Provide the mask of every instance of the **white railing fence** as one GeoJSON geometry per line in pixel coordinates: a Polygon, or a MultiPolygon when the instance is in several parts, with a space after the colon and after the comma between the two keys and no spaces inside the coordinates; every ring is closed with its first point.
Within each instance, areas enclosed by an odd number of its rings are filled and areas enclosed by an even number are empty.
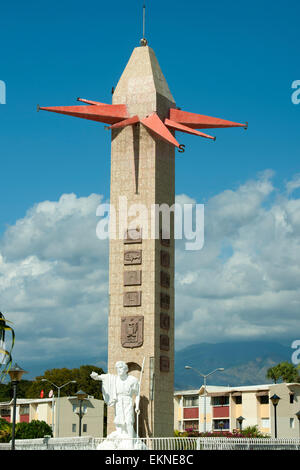
{"type": "MultiPolygon", "coordinates": [[[[207,437],[203,438],[191,437],[171,437],[169,438],[141,438],[137,440],[132,440],[131,448],[164,451],[173,450],[177,451],[187,450],[191,451],[202,450],[286,450],[300,450],[300,439],[288,438],[284,439],[258,438],[229,438],[207,437]]],[[[102,443],[105,439],[96,438],[95,441],[95,447],[102,443]]],[[[125,443],[128,444],[128,438],[125,443]]]]}
{"type": "MultiPolygon", "coordinates": [[[[175,451],[218,450],[300,450],[300,439],[294,439],[248,438],[229,438],[207,437],[203,438],[191,437],[172,437],[168,438],[156,438],[124,439],[124,449],[135,449],[163,451],[175,451]]],[[[16,450],[97,450],[97,447],[105,441],[105,438],[95,438],[87,436],[85,437],[51,438],[20,440],[16,440],[15,444],[16,450]]],[[[10,450],[10,444],[0,444],[0,450],[10,450]]]]}

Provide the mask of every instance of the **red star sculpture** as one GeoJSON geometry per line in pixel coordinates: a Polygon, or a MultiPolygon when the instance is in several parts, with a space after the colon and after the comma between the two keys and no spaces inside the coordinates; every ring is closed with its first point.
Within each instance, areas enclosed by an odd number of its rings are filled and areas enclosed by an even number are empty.
{"type": "Polygon", "coordinates": [[[109,124],[109,129],[120,128],[139,123],[139,122],[159,138],[181,149],[181,147],[169,129],[195,135],[209,139],[215,140],[217,138],[196,130],[197,129],[227,128],[236,127],[242,127],[247,129],[249,123],[238,123],[222,119],[184,111],[172,107],[169,112],[169,117],[162,121],[155,111],[145,118],[141,119],[136,115],[130,118],[127,108],[125,104],[114,105],[78,98],[77,100],[86,104],[77,106],[39,107],[38,110],[43,110],[67,115],[109,124]]]}

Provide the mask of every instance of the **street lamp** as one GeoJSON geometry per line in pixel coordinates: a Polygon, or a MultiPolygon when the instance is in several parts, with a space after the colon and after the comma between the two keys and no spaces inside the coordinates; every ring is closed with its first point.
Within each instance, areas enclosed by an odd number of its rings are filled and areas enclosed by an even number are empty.
{"type": "Polygon", "coordinates": [[[80,404],[79,410],[80,411],[76,413],[79,417],[79,438],[81,435],[81,428],[82,418],[84,414],[83,409],[82,411],[82,407],[83,399],[84,401],[87,397],[88,396],[84,391],[80,390],[74,395],[76,395],[78,399],[80,404]]]}
{"type": "Polygon", "coordinates": [[[11,450],[15,450],[15,436],[16,418],[17,396],[17,387],[18,381],[19,383],[21,379],[23,374],[27,372],[20,367],[16,362],[15,365],[10,369],[8,373],[9,373],[12,385],[13,391],[13,413],[12,428],[11,449],[11,450]]]}
{"type": "Polygon", "coordinates": [[[279,402],[280,398],[280,397],[275,394],[270,398],[273,404],[274,408],[274,418],[275,434],[275,438],[277,438],[277,406],[279,402]]]}
{"type": "Polygon", "coordinates": [[[218,371],[224,371],[224,368],[218,368],[214,370],[207,374],[203,374],[201,373],[196,369],[190,366],[186,365],[185,368],[185,369],[189,369],[193,370],[204,379],[204,432],[206,432],[206,417],[207,419],[206,412],[206,403],[207,391],[206,389],[207,377],[213,374],[218,371]]]}
{"type": "Polygon", "coordinates": [[[237,419],[237,420],[239,424],[239,428],[241,432],[242,430],[242,425],[243,421],[245,418],[241,416],[240,415],[237,419]]]}
{"type": "Polygon", "coordinates": [[[45,379],[41,379],[41,382],[47,382],[54,386],[58,391],[57,399],[58,397],[57,404],[57,436],[53,436],[55,437],[59,437],[59,429],[60,411],[60,390],[67,385],[71,383],[77,383],[76,380],[73,380],[66,383],[61,386],[58,386],[47,379],[43,378],[45,379]]]}

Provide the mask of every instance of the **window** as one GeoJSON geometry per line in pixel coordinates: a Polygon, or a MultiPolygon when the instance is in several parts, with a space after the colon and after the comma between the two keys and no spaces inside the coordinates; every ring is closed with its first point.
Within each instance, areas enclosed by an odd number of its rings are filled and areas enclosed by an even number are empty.
{"type": "Polygon", "coordinates": [[[212,397],[212,406],[220,406],[229,405],[229,396],[219,396],[215,397],[212,397]]]}
{"type": "Polygon", "coordinates": [[[214,419],[213,422],[213,430],[229,430],[229,419],[214,419]]]}
{"type": "Polygon", "coordinates": [[[199,404],[199,396],[192,396],[188,397],[184,397],[184,402],[183,406],[186,407],[197,407],[199,404]]]}
{"type": "Polygon", "coordinates": [[[295,421],[295,419],[294,418],[290,418],[290,428],[293,429],[294,429],[295,421]]]}
{"type": "Polygon", "coordinates": [[[260,403],[263,404],[269,404],[269,396],[267,395],[262,395],[264,396],[260,396],[259,399],[260,403]]]}
{"type": "Polygon", "coordinates": [[[240,396],[236,396],[235,395],[234,400],[237,405],[242,404],[242,395],[238,395],[240,396]]]}
{"type": "Polygon", "coordinates": [[[87,432],[87,424],[83,424],[83,432],[87,432]]]}
{"type": "Polygon", "coordinates": [[[294,402],[294,394],[290,394],[290,404],[293,404],[294,402]]]}
{"type": "Polygon", "coordinates": [[[189,430],[198,431],[198,420],[195,420],[191,421],[185,421],[183,422],[183,426],[184,430],[189,430]]]}
{"type": "Polygon", "coordinates": [[[266,428],[269,429],[269,418],[261,418],[261,426],[262,428],[266,428]]]}
{"type": "Polygon", "coordinates": [[[76,424],[72,424],[72,432],[75,433],[76,431],[76,424]]]}
{"type": "Polygon", "coordinates": [[[0,416],[3,417],[9,417],[11,416],[11,412],[10,408],[2,408],[0,411],[0,416]]]}
{"type": "Polygon", "coordinates": [[[20,415],[25,415],[29,414],[29,405],[22,405],[24,406],[20,406],[20,415]]]}

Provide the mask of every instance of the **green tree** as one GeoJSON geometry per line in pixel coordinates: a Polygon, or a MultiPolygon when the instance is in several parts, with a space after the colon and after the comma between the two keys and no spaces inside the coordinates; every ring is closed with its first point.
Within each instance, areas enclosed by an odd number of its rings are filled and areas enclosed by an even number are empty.
{"type": "Polygon", "coordinates": [[[57,395],[57,389],[51,385],[51,382],[59,387],[70,381],[76,380],[76,383],[71,383],[61,389],[60,394],[61,397],[74,395],[79,389],[83,390],[88,394],[93,396],[98,399],[102,399],[102,395],[100,385],[98,381],[97,382],[91,379],[90,374],[93,370],[99,374],[103,373],[102,369],[98,367],[90,365],[83,365],[78,368],[70,369],[65,368],[46,370],[42,376],[38,376],[31,384],[26,393],[26,398],[37,398],[40,396],[41,390],[44,390],[44,396],[47,397],[52,388],[56,397],[57,395]],[[41,379],[46,379],[50,382],[42,382],[41,379]]]}
{"type": "Polygon", "coordinates": [[[266,377],[271,380],[276,384],[280,379],[280,371],[279,364],[268,369],[267,372],[266,377]]]}
{"type": "Polygon", "coordinates": [[[75,380],[77,381],[77,390],[79,389],[83,390],[88,394],[93,396],[98,399],[103,399],[101,388],[101,383],[98,381],[94,381],[90,376],[91,372],[94,371],[99,374],[103,374],[104,373],[103,369],[90,365],[83,365],[78,369],[74,369],[75,380]]]}
{"type": "Polygon", "coordinates": [[[9,389],[7,384],[1,384],[0,382],[0,402],[5,401],[11,400],[10,399],[9,389]]]}
{"type": "MultiPolygon", "coordinates": [[[[13,396],[13,392],[11,382],[9,382],[5,384],[0,384],[0,401],[9,401],[11,400],[13,396]]],[[[17,393],[17,398],[24,398],[26,395],[27,391],[32,384],[32,381],[26,380],[22,380],[18,382],[17,393]]]]}
{"type": "Polygon", "coordinates": [[[296,382],[298,377],[298,368],[294,365],[288,362],[283,362],[280,364],[281,370],[281,377],[283,381],[284,382],[289,383],[296,382]]]}
{"type": "Polygon", "coordinates": [[[16,439],[31,439],[42,438],[47,435],[52,436],[52,430],[50,426],[44,421],[32,420],[30,423],[24,422],[16,424],[16,431],[15,435],[16,439]]]}
{"type": "Polygon", "coordinates": [[[280,363],[273,367],[268,369],[267,374],[267,378],[273,380],[275,384],[276,383],[280,381],[287,383],[297,382],[299,379],[298,367],[286,361],[280,363]]]}

